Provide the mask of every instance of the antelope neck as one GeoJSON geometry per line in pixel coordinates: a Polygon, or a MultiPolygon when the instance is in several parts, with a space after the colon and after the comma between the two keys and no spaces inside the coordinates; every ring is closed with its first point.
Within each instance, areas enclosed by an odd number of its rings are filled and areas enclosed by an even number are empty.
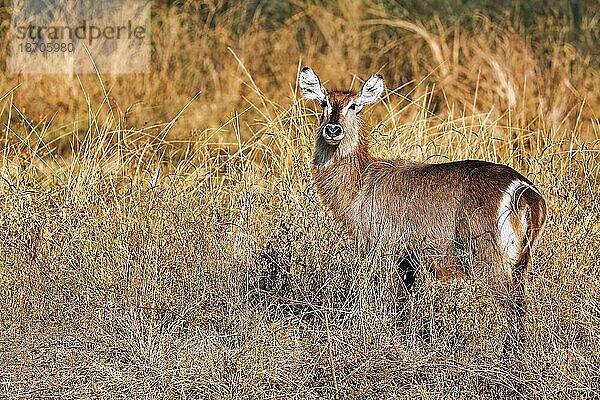
{"type": "Polygon", "coordinates": [[[342,211],[346,209],[352,202],[360,190],[364,180],[364,172],[375,159],[368,151],[368,145],[360,140],[355,150],[338,158],[336,153],[339,149],[328,146],[317,150],[313,166],[313,175],[317,191],[325,203],[335,210],[342,211]],[[327,151],[329,153],[322,154],[327,151]]]}

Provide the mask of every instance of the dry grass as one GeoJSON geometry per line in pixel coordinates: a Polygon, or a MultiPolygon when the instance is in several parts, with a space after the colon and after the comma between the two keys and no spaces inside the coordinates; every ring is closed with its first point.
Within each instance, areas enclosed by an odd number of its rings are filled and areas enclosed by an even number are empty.
{"type": "MultiPolygon", "coordinates": [[[[567,40],[561,20],[530,33],[480,17],[454,23],[407,19],[367,2],[350,8],[339,2],[327,7],[294,3],[295,14],[273,27],[259,17],[244,18],[242,5],[225,11],[207,6],[156,7],[153,32],[155,57],[151,75],[107,76],[58,77],[0,76],[2,128],[0,166],[0,396],[11,398],[323,398],[597,398],[600,394],[600,128],[598,119],[600,74],[594,54],[578,51],[567,40]],[[433,161],[478,158],[510,164],[532,179],[547,198],[551,216],[528,282],[527,352],[520,359],[500,360],[499,355],[506,323],[497,304],[482,295],[479,282],[461,279],[444,285],[423,274],[415,295],[402,302],[392,296],[394,274],[383,263],[364,260],[315,198],[309,171],[315,113],[299,102],[293,86],[300,58],[337,86],[350,86],[353,72],[363,78],[381,67],[390,89],[384,103],[364,112],[374,129],[374,152],[383,155],[433,161]],[[558,32],[542,44],[534,39],[545,30],[558,32]],[[174,118],[198,92],[202,92],[178,118],[174,118]],[[103,93],[100,78],[111,94],[103,93]]],[[[598,29],[598,15],[589,10],[582,22],[585,29],[598,29]]]]}

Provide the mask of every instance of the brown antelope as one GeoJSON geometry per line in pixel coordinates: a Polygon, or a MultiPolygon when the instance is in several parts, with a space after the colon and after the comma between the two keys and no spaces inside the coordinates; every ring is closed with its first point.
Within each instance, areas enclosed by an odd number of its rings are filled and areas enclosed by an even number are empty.
{"type": "Polygon", "coordinates": [[[529,180],[508,166],[472,160],[435,164],[426,164],[400,159],[378,159],[369,153],[369,130],[364,127],[360,113],[363,107],[378,102],[384,90],[384,81],[380,75],[373,75],[364,84],[358,94],[351,91],[325,91],[313,69],[303,68],[299,76],[299,86],[305,99],[316,101],[322,106],[322,116],[317,131],[312,172],[317,191],[322,201],[355,237],[359,248],[365,254],[377,254],[383,249],[399,257],[405,285],[410,291],[417,266],[426,267],[439,277],[458,270],[482,280],[504,307],[510,328],[505,343],[505,353],[522,349],[524,344],[524,317],[526,309],[524,274],[531,261],[531,254],[545,224],[546,204],[540,193],[529,180]]]}

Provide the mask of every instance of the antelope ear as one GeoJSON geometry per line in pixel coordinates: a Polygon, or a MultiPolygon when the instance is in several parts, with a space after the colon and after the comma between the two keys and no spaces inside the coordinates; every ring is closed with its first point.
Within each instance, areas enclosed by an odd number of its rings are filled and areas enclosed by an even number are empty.
{"type": "Polygon", "coordinates": [[[355,101],[358,107],[361,108],[364,106],[372,104],[376,102],[380,99],[382,94],[384,90],[384,81],[382,76],[378,74],[371,76],[364,84],[360,92],[355,101]]]}
{"type": "Polygon", "coordinates": [[[299,84],[303,97],[307,100],[313,100],[322,103],[326,99],[326,95],[321,85],[320,81],[318,77],[312,69],[308,67],[304,67],[299,75],[299,84]]]}

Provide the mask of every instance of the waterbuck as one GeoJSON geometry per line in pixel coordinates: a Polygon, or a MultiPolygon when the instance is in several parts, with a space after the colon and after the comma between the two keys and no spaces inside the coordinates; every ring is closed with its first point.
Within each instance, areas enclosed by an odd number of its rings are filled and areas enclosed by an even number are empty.
{"type": "Polygon", "coordinates": [[[524,276],[531,259],[532,252],[545,224],[546,204],[540,193],[529,180],[508,166],[472,160],[435,164],[427,164],[400,159],[380,159],[371,155],[369,149],[369,130],[364,127],[360,113],[363,107],[376,103],[384,92],[384,81],[380,75],[373,75],[364,84],[358,94],[351,91],[325,91],[314,71],[306,66],[299,75],[299,86],[305,99],[318,102],[322,108],[321,121],[316,131],[314,159],[312,170],[315,186],[322,201],[342,224],[354,235],[363,254],[377,254],[382,250],[397,256],[403,273],[405,286],[411,288],[417,268],[427,268],[440,277],[459,271],[482,280],[504,307],[510,328],[505,343],[505,353],[522,350],[524,343],[524,317],[526,309],[524,276]]]}

